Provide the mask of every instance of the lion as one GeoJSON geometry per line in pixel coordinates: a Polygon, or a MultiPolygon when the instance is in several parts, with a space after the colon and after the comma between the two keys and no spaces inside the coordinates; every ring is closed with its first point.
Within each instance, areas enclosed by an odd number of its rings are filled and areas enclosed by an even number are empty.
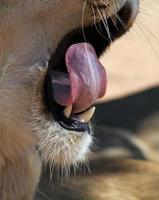
{"type": "Polygon", "coordinates": [[[37,189],[41,174],[43,165],[50,162],[50,166],[59,168],[63,171],[67,171],[70,165],[76,166],[81,163],[85,162],[93,141],[93,128],[90,122],[95,110],[94,104],[97,99],[103,97],[105,93],[107,85],[107,75],[104,68],[98,59],[106,49],[110,46],[112,42],[120,37],[130,29],[134,22],[138,13],[139,7],[139,0],[65,0],[61,1],[57,0],[0,0],[0,114],[0,192],[2,200],[32,200],[37,189]]]}

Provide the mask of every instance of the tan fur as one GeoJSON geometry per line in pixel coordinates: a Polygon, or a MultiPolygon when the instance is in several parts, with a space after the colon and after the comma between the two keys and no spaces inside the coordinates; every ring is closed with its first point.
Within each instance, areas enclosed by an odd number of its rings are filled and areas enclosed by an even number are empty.
{"type": "MultiPolygon", "coordinates": [[[[36,0],[0,0],[0,190],[1,200],[28,200],[32,199],[41,173],[41,158],[45,162],[49,161],[62,166],[68,165],[85,159],[86,154],[89,150],[92,138],[88,133],[81,134],[71,131],[65,130],[46,113],[42,100],[42,91],[44,78],[47,70],[48,62],[50,56],[54,51],[61,39],[69,32],[75,28],[81,26],[82,20],[82,12],[84,4],[84,0],[50,0],[46,1],[36,0]],[[41,155],[40,159],[37,150],[37,145],[41,155]]],[[[84,25],[92,24],[94,21],[89,3],[85,6],[84,25]]],[[[114,1],[109,0],[109,2],[116,12],[125,2],[124,0],[114,1]]],[[[106,9],[106,15],[110,16],[111,13],[109,9],[106,9]]]]}

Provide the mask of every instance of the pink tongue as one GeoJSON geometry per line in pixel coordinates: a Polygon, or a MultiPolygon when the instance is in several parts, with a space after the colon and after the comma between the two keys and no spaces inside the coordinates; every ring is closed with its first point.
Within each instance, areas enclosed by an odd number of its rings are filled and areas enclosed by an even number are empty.
{"type": "Polygon", "coordinates": [[[96,99],[104,96],[106,89],[106,73],[104,68],[98,60],[94,48],[90,44],[86,43],[78,43],[70,46],[66,53],[66,57],[65,57],[68,74],[60,72],[54,71],[52,79],[54,100],[60,105],[67,106],[73,104],[73,113],[81,112],[87,109],[94,103],[96,99]]]}

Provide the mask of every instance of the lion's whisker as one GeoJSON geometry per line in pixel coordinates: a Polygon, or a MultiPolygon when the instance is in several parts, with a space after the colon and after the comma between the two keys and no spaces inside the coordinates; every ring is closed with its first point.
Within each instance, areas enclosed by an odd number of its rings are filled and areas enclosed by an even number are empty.
{"type": "Polygon", "coordinates": [[[84,3],[82,11],[82,32],[84,39],[85,42],[87,42],[87,41],[84,29],[84,16],[85,10],[87,3],[88,0],[85,0],[84,3]]]}
{"type": "Polygon", "coordinates": [[[94,25],[96,29],[101,36],[102,37],[107,41],[107,39],[98,28],[97,25],[95,12],[93,6],[91,6],[93,14],[94,20],[94,25]]]}
{"type": "Polygon", "coordinates": [[[112,12],[112,14],[116,16],[118,20],[127,32],[128,28],[127,26],[121,18],[117,13],[118,12],[115,12],[113,8],[105,3],[103,0],[101,0],[106,7],[112,12]]]}

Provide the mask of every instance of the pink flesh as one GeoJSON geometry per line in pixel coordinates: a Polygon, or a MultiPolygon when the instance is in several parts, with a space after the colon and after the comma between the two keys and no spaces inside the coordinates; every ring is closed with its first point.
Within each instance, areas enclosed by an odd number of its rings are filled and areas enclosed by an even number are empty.
{"type": "Polygon", "coordinates": [[[52,78],[53,90],[54,99],[59,105],[66,106],[73,104],[73,113],[82,112],[88,108],[94,103],[96,99],[104,96],[106,89],[106,73],[104,68],[98,60],[94,48],[90,44],[86,43],[79,43],[73,45],[69,47],[66,53],[65,60],[68,74],[60,72],[55,71],[52,78]]]}

